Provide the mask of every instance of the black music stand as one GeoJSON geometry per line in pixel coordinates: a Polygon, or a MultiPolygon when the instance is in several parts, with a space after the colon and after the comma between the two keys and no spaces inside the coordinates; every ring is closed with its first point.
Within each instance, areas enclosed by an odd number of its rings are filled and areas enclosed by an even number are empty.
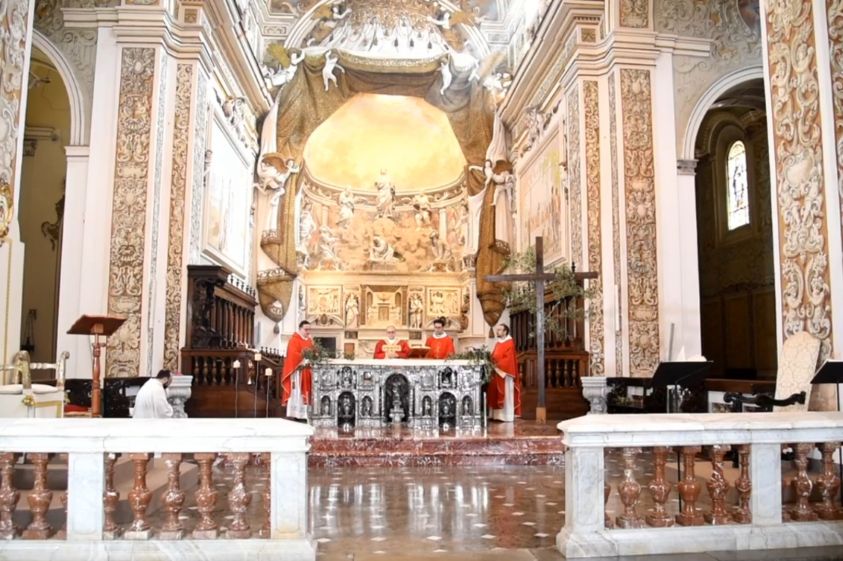
{"type": "MultiPolygon", "coordinates": [[[[817,372],[811,382],[811,384],[835,384],[838,410],[840,410],[840,397],[839,388],[841,383],[843,383],[843,360],[826,360],[817,372]]],[[[839,452],[839,473],[842,482],[843,480],[843,447],[839,452]]],[[[841,485],[841,504],[843,504],[843,485],[841,485]]]]}
{"type": "MultiPolygon", "coordinates": [[[[651,387],[663,387],[667,388],[673,386],[672,390],[666,392],[666,413],[675,413],[680,411],[671,411],[671,404],[674,396],[678,395],[679,388],[684,385],[691,385],[702,382],[708,372],[713,364],[711,361],[686,361],[682,362],[660,362],[652,378],[651,387]]],[[[677,410],[679,407],[677,398],[677,410]]]]}

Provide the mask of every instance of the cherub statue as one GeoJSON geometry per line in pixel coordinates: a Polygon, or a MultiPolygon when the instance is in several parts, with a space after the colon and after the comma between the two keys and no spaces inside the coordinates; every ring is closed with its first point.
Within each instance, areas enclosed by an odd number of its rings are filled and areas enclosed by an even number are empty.
{"type": "Polygon", "coordinates": [[[301,168],[294,160],[288,159],[285,163],[285,168],[282,170],[268,162],[266,159],[262,159],[258,166],[258,186],[264,193],[271,193],[269,203],[269,213],[267,219],[266,230],[278,230],[278,212],[281,199],[286,191],[286,183],[291,175],[299,172],[301,168]]]}
{"type": "Polygon", "coordinates": [[[445,91],[449,88],[453,80],[453,76],[450,67],[450,62],[448,57],[443,57],[440,61],[439,69],[441,74],[442,80],[442,85],[439,91],[440,95],[444,95],[445,91]]]}
{"type": "Polygon", "coordinates": [[[344,68],[338,64],[338,56],[332,54],[330,50],[325,53],[325,62],[322,70],[322,74],[324,89],[327,92],[331,83],[338,87],[336,75],[334,73],[334,68],[344,73],[345,73],[344,68]]]}

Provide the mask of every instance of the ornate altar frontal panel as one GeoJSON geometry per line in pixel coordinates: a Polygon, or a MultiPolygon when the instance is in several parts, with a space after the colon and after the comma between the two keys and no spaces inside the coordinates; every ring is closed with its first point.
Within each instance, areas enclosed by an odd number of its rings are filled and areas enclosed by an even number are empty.
{"type": "Polygon", "coordinates": [[[405,423],[414,428],[477,428],[482,422],[482,394],[483,366],[460,360],[396,360],[333,360],[313,367],[313,388],[310,418],[313,426],[330,427],[379,427],[389,423],[405,423]]]}

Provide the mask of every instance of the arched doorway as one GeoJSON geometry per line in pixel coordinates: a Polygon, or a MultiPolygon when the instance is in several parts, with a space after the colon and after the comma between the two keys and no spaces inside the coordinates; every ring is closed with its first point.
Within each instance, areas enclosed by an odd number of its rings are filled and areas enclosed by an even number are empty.
{"type": "Polygon", "coordinates": [[[59,290],[66,170],[65,147],[71,143],[71,108],[65,83],[52,60],[40,49],[33,47],[31,57],[24,136],[19,219],[22,241],[25,245],[22,309],[21,347],[29,351],[33,360],[39,362],[55,362],[56,353],[59,290]]]}
{"type": "Polygon", "coordinates": [[[701,318],[701,341],[703,354],[714,362],[714,376],[737,378],[776,378],[777,353],[774,258],[769,153],[763,80],[751,79],[735,86],[719,96],[704,117],[696,137],[695,152],[698,162],[696,170],[696,196],[701,318]]]}

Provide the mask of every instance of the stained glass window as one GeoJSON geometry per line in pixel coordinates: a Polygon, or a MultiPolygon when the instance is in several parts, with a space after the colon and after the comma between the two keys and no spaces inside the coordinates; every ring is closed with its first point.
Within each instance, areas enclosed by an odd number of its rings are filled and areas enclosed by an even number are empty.
{"type": "Polygon", "coordinates": [[[728,151],[727,162],[727,229],[731,231],[748,224],[750,220],[749,212],[748,195],[747,161],[745,144],[741,141],[736,141],[731,144],[728,151]]]}

